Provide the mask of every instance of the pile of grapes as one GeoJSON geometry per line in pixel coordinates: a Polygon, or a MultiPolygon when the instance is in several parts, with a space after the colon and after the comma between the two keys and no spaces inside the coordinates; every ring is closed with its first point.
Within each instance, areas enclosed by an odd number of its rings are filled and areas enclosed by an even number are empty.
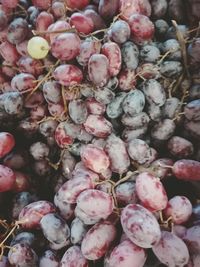
{"type": "Polygon", "coordinates": [[[171,267],[200,267],[200,22],[200,1],[183,0],[0,0],[0,223],[0,267],[171,267]]]}

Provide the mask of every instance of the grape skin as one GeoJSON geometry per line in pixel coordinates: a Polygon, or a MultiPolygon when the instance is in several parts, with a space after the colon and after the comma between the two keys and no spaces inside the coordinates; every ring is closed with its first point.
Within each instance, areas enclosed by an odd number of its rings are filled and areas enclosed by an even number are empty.
{"type": "Polygon", "coordinates": [[[88,262],[83,255],[82,256],[81,250],[79,246],[72,246],[66,251],[62,258],[59,266],[62,267],[69,267],[73,266],[80,267],[89,267],[88,262]]]}

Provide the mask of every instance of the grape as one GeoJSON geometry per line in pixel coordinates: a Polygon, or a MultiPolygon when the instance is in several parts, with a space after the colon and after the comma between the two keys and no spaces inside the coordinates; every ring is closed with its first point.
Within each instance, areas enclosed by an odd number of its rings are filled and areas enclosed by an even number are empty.
{"type": "Polygon", "coordinates": [[[6,14],[7,13],[2,10],[0,10],[0,31],[4,30],[6,28],[8,21],[8,19],[6,15],[6,14]]]}
{"type": "Polygon", "coordinates": [[[25,40],[28,34],[29,30],[27,21],[21,18],[17,18],[13,20],[8,27],[8,33],[7,37],[9,42],[13,44],[18,44],[25,40]]]}
{"type": "Polygon", "coordinates": [[[70,101],[68,106],[69,114],[73,122],[77,124],[81,124],[85,122],[87,118],[88,115],[87,110],[86,104],[83,101],[83,100],[78,99],[80,100],[74,100],[70,101]]]}
{"type": "Polygon", "coordinates": [[[143,111],[145,104],[145,98],[143,93],[139,90],[136,89],[128,93],[123,102],[122,106],[125,113],[130,115],[131,116],[137,115],[138,114],[143,111]]]}
{"type": "Polygon", "coordinates": [[[134,70],[126,69],[127,70],[122,70],[119,75],[119,88],[123,91],[130,91],[130,90],[135,88],[136,84],[136,79],[135,72],[134,70]]]}
{"type": "MultiPolygon", "coordinates": [[[[63,20],[59,20],[49,26],[47,30],[47,32],[51,32],[48,34],[50,41],[50,43],[54,43],[53,42],[56,38],[57,37],[63,32],[65,31],[67,32],[70,28],[71,30],[71,27],[69,23],[63,20]]],[[[68,37],[70,36],[68,35],[67,35],[68,37]]]]}
{"type": "Polygon", "coordinates": [[[142,44],[149,41],[153,38],[155,29],[154,30],[154,25],[148,17],[144,15],[140,14],[135,14],[131,15],[128,22],[131,30],[131,34],[133,41],[137,44],[142,44]]]}
{"type": "Polygon", "coordinates": [[[133,140],[133,139],[144,138],[144,136],[146,133],[148,129],[145,125],[144,127],[139,128],[134,130],[127,128],[126,127],[122,134],[122,136],[125,142],[129,142],[133,140]]]}
{"type": "Polygon", "coordinates": [[[39,0],[32,0],[34,6],[40,9],[44,10],[48,10],[51,6],[52,0],[45,0],[42,2],[39,0]]]}
{"type": "Polygon", "coordinates": [[[122,60],[121,56],[121,52],[120,48],[117,44],[113,42],[108,42],[110,43],[105,43],[102,47],[102,48],[101,52],[108,58],[109,62],[109,72],[110,76],[115,76],[120,72],[122,60]]]}
{"type": "Polygon", "coordinates": [[[46,250],[42,255],[39,260],[39,267],[47,267],[45,266],[54,267],[59,267],[59,260],[55,253],[51,250],[46,250]]]}
{"type": "Polygon", "coordinates": [[[54,203],[58,210],[60,214],[65,220],[69,220],[70,219],[74,216],[74,212],[75,206],[74,204],[67,203],[63,198],[63,200],[59,198],[58,194],[56,194],[54,198],[54,203]]]}
{"type": "Polygon", "coordinates": [[[11,152],[11,151],[15,145],[15,140],[13,135],[7,132],[0,132],[0,158],[2,158],[10,152],[11,152]]]}
{"type": "Polygon", "coordinates": [[[79,246],[73,246],[69,248],[68,248],[66,252],[65,253],[62,258],[59,266],[62,267],[70,267],[74,266],[79,267],[87,267],[89,266],[87,261],[83,255],[82,254],[81,250],[79,246]]]}
{"type": "Polygon", "coordinates": [[[184,180],[189,180],[196,181],[200,180],[200,162],[193,160],[181,159],[183,160],[179,160],[174,163],[172,171],[173,171],[173,173],[176,177],[176,178],[184,180]]]}
{"type": "Polygon", "coordinates": [[[122,242],[114,248],[109,256],[108,261],[108,267],[116,267],[114,266],[123,267],[133,267],[131,266],[138,267],[143,267],[147,257],[146,253],[144,249],[137,246],[133,243],[128,240],[125,240],[122,242]]]}
{"type": "Polygon", "coordinates": [[[105,19],[112,19],[117,12],[118,10],[118,2],[120,1],[116,0],[109,0],[111,1],[105,0],[100,0],[99,2],[98,11],[101,17],[103,17],[105,19]]]}
{"type": "Polygon", "coordinates": [[[33,163],[33,169],[35,173],[36,174],[41,177],[44,176],[49,176],[51,172],[51,167],[48,160],[42,159],[44,160],[36,161],[33,163]]]}
{"type": "Polygon", "coordinates": [[[42,90],[46,101],[49,103],[57,104],[60,103],[61,99],[62,99],[61,94],[61,89],[59,84],[55,81],[48,81],[44,83],[43,86],[42,90]]]}
{"type": "Polygon", "coordinates": [[[190,157],[193,153],[194,149],[193,144],[189,141],[181,137],[177,136],[173,136],[168,142],[167,145],[169,152],[173,155],[179,158],[185,158],[190,157]]]}
{"type": "Polygon", "coordinates": [[[7,257],[6,256],[2,256],[0,260],[0,267],[10,267],[10,264],[7,257]]]}
{"type": "Polygon", "coordinates": [[[59,19],[65,16],[66,9],[65,6],[64,2],[56,2],[52,3],[52,10],[53,16],[57,19],[59,19]]]}
{"type": "Polygon", "coordinates": [[[12,239],[10,246],[13,246],[19,243],[22,244],[27,245],[31,247],[35,247],[33,246],[36,245],[36,241],[37,241],[36,237],[33,233],[27,232],[22,232],[18,234],[12,239]]]}
{"type": "Polygon", "coordinates": [[[39,31],[46,31],[50,25],[54,22],[54,18],[53,15],[45,11],[43,11],[37,16],[36,21],[36,30],[39,31]]]}
{"type": "Polygon", "coordinates": [[[33,108],[44,103],[44,98],[42,92],[38,91],[33,94],[27,99],[25,99],[24,106],[27,108],[33,108]]]}
{"type": "Polygon", "coordinates": [[[190,136],[194,137],[198,139],[200,138],[200,121],[191,121],[185,120],[184,127],[186,129],[190,136]]]}
{"type": "Polygon", "coordinates": [[[169,59],[174,60],[180,60],[181,58],[181,50],[179,42],[175,39],[169,39],[163,43],[161,47],[163,53],[171,52],[170,53],[168,56],[169,59]]]}
{"type": "Polygon", "coordinates": [[[162,109],[163,117],[166,118],[173,119],[176,115],[177,114],[179,113],[181,105],[180,107],[180,100],[178,98],[172,97],[171,98],[167,98],[164,105],[163,105],[162,109]]]}
{"type": "Polygon", "coordinates": [[[55,212],[55,208],[53,204],[47,201],[44,201],[40,200],[42,201],[37,201],[30,204],[24,207],[21,211],[19,215],[19,220],[21,223],[23,228],[30,229],[38,228],[39,226],[40,221],[43,216],[49,213],[55,212]]]}
{"type": "Polygon", "coordinates": [[[37,160],[41,160],[47,157],[48,157],[49,153],[49,148],[45,143],[39,142],[35,142],[37,143],[32,144],[30,148],[30,153],[36,161],[37,160]]]}
{"type": "Polygon", "coordinates": [[[87,65],[90,58],[93,54],[97,54],[100,53],[101,45],[101,43],[97,40],[95,40],[91,38],[86,38],[80,45],[80,51],[77,57],[77,60],[80,65],[85,66],[87,65]]]}
{"type": "Polygon", "coordinates": [[[172,217],[173,222],[176,224],[182,224],[188,221],[192,213],[192,205],[188,199],[186,197],[182,196],[176,196],[171,199],[170,199],[166,208],[164,211],[165,216],[168,218],[168,217],[172,217]]]}
{"type": "Polygon", "coordinates": [[[76,12],[72,14],[70,18],[70,24],[75,27],[76,30],[81,33],[86,34],[86,35],[91,33],[94,29],[94,25],[92,19],[81,13],[77,12],[76,12]]]}
{"type": "Polygon", "coordinates": [[[170,17],[175,19],[177,22],[181,22],[184,21],[186,14],[181,1],[179,0],[173,0],[169,1],[168,9],[169,15],[170,17]]]}
{"type": "Polygon", "coordinates": [[[91,144],[84,147],[81,152],[81,159],[85,166],[95,172],[100,173],[104,171],[109,167],[110,163],[109,159],[104,150],[91,144]]]}
{"type": "Polygon", "coordinates": [[[110,167],[112,171],[117,173],[122,174],[127,171],[130,164],[130,160],[126,149],[125,143],[118,137],[114,135],[110,135],[107,140],[106,143],[105,150],[109,157],[110,161],[110,167]],[[116,153],[117,150],[117,155],[116,153]]]}
{"type": "Polygon", "coordinates": [[[28,43],[27,50],[30,56],[35,59],[42,59],[46,57],[48,53],[50,48],[48,43],[44,38],[37,36],[35,36],[30,39],[28,43]]]}
{"type": "Polygon", "coordinates": [[[69,238],[70,234],[70,230],[63,218],[58,215],[54,213],[52,213],[44,215],[40,221],[40,225],[44,235],[47,239],[47,240],[60,246],[60,248],[66,246],[68,238],[69,238]]]}
{"type": "Polygon", "coordinates": [[[114,225],[107,221],[103,221],[105,222],[98,223],[91,228],[86,234],[82,242],[81,246],[81,250],[85,258],[91,260],[95,260],[99,259],[103,256],[104,256],[106,252],[109,248],[114,240],[116,236],[116,230],[114,226],[114,225]]]}
{"type": "Polygon", "coordinates": [[[164,17],[167,11],[168,5],[167,1],[165,0],[153,0],[152,2],[151,0],[152,14],[153,17],[159,19],[157,18],[161,18],[164,17]]]}
{"type": "Polygon", "coordinates": [[[114,92],[112,92],[109,88],[105,87],[101,88],[99,88],[95,89],[94,96],[97,101],[105,105],[109,104],[113,100],[115,96],[114,92]]]}
{"type": "Polygon", "coordinates": [[[1,0],[2,5],[6,7],[7,8],[16,8],[18,4],[19,0],[1,0]]]}
{"type": "Polygon", "coordinates": [[[106,106],[102,103],[101,103],[94,98],[92,97],[88,98],[86,100],[86,106],[89,113],[95,115],[103,115],[106,109],[106,106]]]}
{"type": "Polygon", "coordinates": [[[183,239],[186,243],[188,247],[190,253],[195,253],[199,254],[200,252],[200,237],[199,239],[200,233],[200,226],[198,225],[187,229],[186,233],[183,239]]]}
{"type": "Polygon", "coordinates": [[[81,192],[87,189],[91,189],[95,187],[94,186],[93,182],[90,177],[89,177],[85,175],[78,175],[72,179],[68,180],[67,182],[63,184],[56,194],[57,200],[64,202],[66,202],[72,204],[77,202],[77,198],[81,192]]]}
{"type": "Polygon", "coordinates": [[[200,110],[200,99],[196,99],[198,100],[194,100],[190,102],[185,106],[184,113],[185,117],[189,120],[198,121],[200,120],[199,114],[200,110]]]}
{"type": "Polygon", "coordinates": [[[102,138],[106,138],[112,131],[112,124],[102,116],[98,115],[94,115],[90,114],[87,118],[86,122],[84,123],[84,127],[86,131],[90,134],[94,135],[94,136],[102,138]]]}
{"type": "Polygon", "coordinates": [[[161,74],[168,78],[174,78],[178,77],[181,73],[183,69],[183,68],[180,62],[178,61],[164,61],[160,66],[160,70],[161,74]]]}
{"type": "Polygon", "coordinates": [[[77,244],[81,244],[82,241],[87,231],[87,227],[86,226],[80,219],[76,217],[72,222],[71,225],[70,237],[71,243],[75,245],[77,244]]]}
{"type": "Polygon", "coordinates": [[[124,125],[130,129],[136,130],[136,129],[146,126],[148,126],[148,124],[150,120],[149,116],[144,112],[142,112],[134,116],[130,116],[127,114],[125,114],[123,115],[121,120],[123,124],[124,125]]]}
{"type": "Polygon", "coordinates": [[[30,177],[27,175],[21,172],[16,171],[14,172],[16,177],[14,186],[13,187],[13,191],[15,192],[19,192],[28,191],[30,188],[30,180],[29,182],[30,177]]]}
{"type": "Polygon", "coordinates": [[[163,106],[165,102],[166,99],[166,95],[164,89],[160,83],[156,80],[152,79],[149,79],[143,83],[141,88],[149,104],[155,104],[153,105],[163,106]]]}
{"type": "Polygon", "coordinates": [[[16,49],[16,47],[12,44],[7,41],[3,41],[0,45],[0,54],[3,59],[8,63],[15,64],[13,63],[17,62],[20,56],[16,49]]]}
{"type": "Polygon", "coordinates": [[[18,66],[21,72],[32,74],[32,75],[37,77],[43,73],[43,69],[42,62],[38,60],[36,60],[27,56],[23,57],[21,57],[17,63],[18,66]]]}
{"type": "Polygon", "coordinates": [[[143,61],[148,62],[153,62],[153,63],[157,61],[159,59],[160,55],[160,51],[156,46],[152,45],[145,45],[141,48],[140,53],[140,57],[143,61]]]}
{"type": "Polygon", "coordinates": [[[11,86],[14,92],[15,91],[20,91],[18,92],[29,90],[34,88],[36,84],[35,81],[36,83],[35,77],[31,74],[25,73],[21,73],[14,76],[11,81],[11,86]]]}
{"type": "Polygon", "coordinates": [[[123,91],[122,93],[118,93],[116,96],[107,106],[106,112],[108,117],[112,119],[116,119],[117,118],[121,115],[122,115],[123,111],[122,106],[123,101],[126,96],[126,95],[123,91]]]}
{"type": "Polygon", "coordinates": [[[112,24],[111,27],[111,36],[114,42],[119,43],[117,44],[122,44],[126,42],[129,39],[130,35],[130,28],[128,23],[122,20],[118,20],[112,24]]]}
{"type": "Polygon", "coordinates": [[[109,76],[109,62],[108,58],[104,55],[100,54],[93,54],[90,58],[88,64],[88,71],[89,77],[92,83],[93,83],[97,86],[102,87],[108,82],[109,76]]]}
{"type": "Polygon", "coordinates": [[[76,0],[65,0],[67,6],[72,9],[82,9],[86,7],[89,3],[89,0],[81,0],[77,2],[76,0]]]}
{"type": "Polygon", "coordinates": [[[121,221],[122,227],[125,233],[132,242],[137,245],[144,248],[149,248],[153,246],[158,243],[161,237],[161,233],[159,225],[156,219],[152,213],[140,205],[136,204],[129,204],[122,210],[121,217],[121,221]]]}
{"type": "Polygon", "coordinates": [[[39,127],[39,130],[42,135],[46,137],[50,137],[53,136],[57,126],[58,126],[58,122],[52,119],[53,120],[48,120],[41,123],[39,127]]]}
{"type": "Polygon", "coordinates": [[[28,245],[22,244],[17,244],[13,246],[12,246],[10,250],[9,249],[8,258],[9,262],[13,265],[23,267],[37,267],[38,265],[38,258],[36,254],[28,245]]]}
{"type": "Polygon", "coordinates": [[[89,216],[77,206],[76,205],[75,212],[75,216],[79,218],[85,225],[93,225],[100,221],[99,217],[97,217],[93,215],[94,216],[89,216]]]}
{"type": "Polygon", "coordinates": [[[123,206],[125,206],[129,204],[134,204],[136,203],[138,199],[136,193],[135,183],[131,182],[126,182],[121,184],[116,187],[115,192],[118,203],[119,204],[123,206]]]}
{"type": "Polygon", "coordinates": [[[12,201],[13,202],[12,207],[12,211],[11,211],[13,220],[14,219],[17,219],[19,215],[19,214],[24,207],[32,202],[39,200],[37,199],[39,198],[35,195],[28,192],[21,192],[17,194],[16,194],[12,201]]]}
{"type": "Polygon", "coordinates": [[[126,68],[131,70],[135,70],[137,68],[139,61],[139,51],[137,45],[132,42],[128,41],[122,45],[122,57],[123,63],[125,67],[126,68]]]}
{"type": "Polygon", "coordinates": [[[112,212],[114,207],[114,205],[112,197],[108,194],[104,192],[98,190],[92,189],[86,189],[86,190],[79,194],[78,198],[77,199],[77,207],[90,217],[94,216],[94,218],[102,219],[106,219],[112,212]]]}
{"type": "Polygon", "coordinates": [[[64,64],[59,66],[54,70],[53,75],[56,81],[57,80],[61,85],[68,86],[72,86],[81,83],[83,76],[82,72],[79,68],[74,65],[66,64],[64,64]]]}
{"type": "Polygon", "coordinates": [[[81,126],[80,131],[78,134],[77,139],[80,141],[84,143],[89,143],[93,138],[93,136],[91,134],[87,132],[83,126],[81,126]]]}
{"type": "Polygon", "coordinates": [[[147,172],[143,172],[137,176],[136,181],[136,189],[137,195],[141,202],[143,206],[152,211],[157,211],[165,209],[167,205],[168,200],[166,192],[162,184],[159,179],[147,172]]]}
{"type": "Polygon", "coordinates": [[[162,36],[168,31],[169,27],[168,23],[164,20],[163,19],[159,19],[157,20],[156,20],[154,24],[155,26],[156,34],[162,36]]]}
{"type": "Polygon", "coordinates": [[[126,20],[133,14],[137,13],[147,15],[145,16],[150,16],[151,14],[151,6],[148,0],[121,0],[119,1],[120,5],[120,13],[122,13],[122,18],[126,20]]]}
{"type": "Polygon", "coordinates": [[[165,120],[158,122],[160,123],[155,124],[155,125],[152,129],[151,134],[152,138],[163,141],[166,140],[168,140],[173,134],[175,130],[175,126],[176,128],[174,121],[169,119],[163,119],[165,120]]]}
{"type": "Polygon", "coordinates": [[[135,161],[140,164],[144,164],[149,159],[150,155],[150,148],[146,142],[142,140],[138,139],[132,139],[134,140],[130,140],[130,142],[128,144],[127,149],[130,157],[135,161]]]}
{"type": "Polygon", "coordinates": [[[62,155],[62,162],[61,160],[62,166],[62,172],[63,176],[67,177],[71,174],[74,169],[76,162],[75,158],[70,154],[68,150],[65,150],[63,154],[62,155]]]}
{"type": "Polygon", "coordinates": [[[23,153],[19,151],[14,151],[16,152],[9,153],[5,158],[4,156],[3,163],[4,165],[12,169],[17,170],[21,169],[25,167],[27,163],[27,157],[26,153],[23,153]]]}
{"type": "Polygon", "coordinates": [[[61,60],[66,60],[68,61],[74,58],[79,54],[80,50],[80,39],[78,35],[74,33],[61,33],[63,34],[59,34],[53,41],[51,45],[51,51],[53,56],[61,60]]]}
{"type": "Polygon", "coordinates": [[[200,262],[200,255],[199,254],[196,254],[192,255],[192,264],[194,264],[190,266],[194,267],[198,267],[200,262]]]}
{"type": "Polygon", "coordinates": [[[9,168],[3,165],[0,165],[0,192],[4,192],[9,191],[13,189],[15,183],[16,177],[15,173],[9,168]]]}

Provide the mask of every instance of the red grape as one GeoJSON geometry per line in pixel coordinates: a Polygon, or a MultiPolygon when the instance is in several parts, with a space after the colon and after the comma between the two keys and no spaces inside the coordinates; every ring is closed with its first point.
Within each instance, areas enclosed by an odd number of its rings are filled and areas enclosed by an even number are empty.
{"type": "Polygon", "coordinates": [[[145,172],[139,174],[136,179],[136,191],[139,198],[143,206],[152,211],[157,211],[165,209],[167,205],[168,200],[167,195],[163,186],[159,179],[149,173],[145,172]]]}
{"type": "Polygon", "coordinates": [[[176,196],[171,199],[170,199],[166,208],[164,211],[165,216],[168,218],[168,217],[172,217],[172,221],[176,224],[182,224],[188,221],[192,213],[192,205],[190,201],[186,197],[182,196],[176,196]]]}
{"type": "Polygon", "coordinates": [[[140,14],[132,14],[129,19],[129,23],[131,30],[131,34],[134,41],[134,42],[138,44],[142,44],[149,41],[153,38],[154,34],[154,25],[148,17],[144,15],[140,14]]]}
{"type": "Polygon", "coordinates": [[[117,13],[118,9],[119,1],[117,0],[100,0],[99,2],[98,11],[102,18],[103,17],[105,19],[109,19],[113,18],[113,16],[117,13]]]}
{"type": "Polygon", "coordinates": [[[111,135],[112,129],[112,124],[102,116],[98,115],[96,115],[90,114],[87,119],[85,123],[84,122],[84,127],[86,131],[90,134],[94,135],[94,136],[102,138],[106,138],[110,133],[111,135]]]}
{"type": "Polygon", "coordinates": [[[19,2],[19,0],[1,0],[2,5],[6,7],[7,8],[16,8],[19,2]]]}
{"type": "MultiPolygon", "coordinates": [[[[79,54],[80,50],[80,39],[78,35],[74,33],[63,33],[61,34],[60,34],[52,41],[51,46],[52,55],[57,58],[62,60],[66,60],[68,61],[74,58],[79,54]]],[[[74,66],[74,68],[78,68],[76,67],[74,66]]],[[[62,65],[65,66],[67,65],[62,65]]]]}
{"type": "Polygon", "coordinates": [[[32,75],[37,77],[43,73],[43,66],[41,61],[33,59],[33,58],[26,56],[25,57],[21,57],[17,63],[18,66],[21,72],[32,74],[32,75]]]}
{"type": "Polygon", "coordinates": [[[160,261],[168,266],[176,266],[183,267],[188,263],[189,259],[189,253],[187,247],[183,241],[178,237],[172,233],[166,231],[162,231],[162,235],[160,241],[155,245],[152,247],[154,253],[160,261]]]}
{"type": "Polygon", "coordinates": [[[125,233],[132,242],[137,245],[144,248],[150,248],[159,242],[159,241],[161,237],[161,232],[160,227],[156,219],[152,213],[140,205],[136,204],[129,204],[122,210],[121,217],[121,221],[122,227],[125,233]]]}
{"type": "Polygon", "coordinates": [[[173,166],[173,170],[172,168],[173,173],[176,177],[177,178],[183,180],[195,181],[199,181],[200,179],[200,162],[193,160],[181,159],[183,160],[176,161],[173,166]]]}
{"type": "Polygon", "coordinates": [[[14,172],[16,177],[15,182],[13,187],[13,191],[15,192],[19,192],[28,191],[30,188],[30,177],[23,173],[18,171],[16,171],[14,172]]]}
{"type": "Polygon", "coordinates": [[[121,71],[118,78],[119,78],[119,88],[123,91],[130,91],[130,90],[135,88],[136,84],[136,82],[135,71],[133,70],[126,69],[121,71]]]}
{"type": "Polygon", "coordinates": [[[59,66],[54,70],[53,74],[54,78],[62,85],[66,86],[70,86],[75,85],[81,83],[82,79],[83,79],[83,75],[81,70],[77,67],[74,65],[64,64],[59,66]]]}
{"type": "Polygon", "coordinates": [[[7,63],[15,64],[14,63],[18,60],[20,56],[16,49],[16,47],[12,44],[7,41],[5,41],[0,44],[0,54],[7,63]]]}
{"type": "Polygon", "coordinates": [[[7,132],[1,132],[0,135],[0,158],[4,157],[6,155],[10,152],[11,152],[11,151],[15,145],[15,140],[13,135],[7,132]]]}
{"type": "Polygon", "coordinates": [[[109,43],[105,43],[102,47],[102,54],[103,54],[108,58],[109,62],[109,72],[110,76],[116,76],[120,72],[122,60],[121,56],[121,52],[120,48],[116,43],[112,42],[107,42],[109,43]]]}
{"type": "Polygon", "coordinates": [[[174,136],[168,141],[167,145],[169,152],[173,155],[179,158],[185,158],[189,157],[193,154],[194,148],[192,143],[184,138],[178,136],[174,136]]]}
{"type": "Polygon", "coordinates": [[[49,31],[49,34],[47,36],[49,35],[50,41],[51,44],[56,38],[57,37],[61,34],[59,31],[63,32],[69,30],[71,27],[69,23],[63,20],[59,20],[49,26],[47,30],[48,33],[49,31]]]}
{"type": "Polygon", "coordinates": [[[75,27],[76,30],[81,33],[86,34],[86,35],[91,33],[93,31],[94,27],[94,25],[92,19],[88,17],[81,13],[77,12],[76,12],[72,14],[70,18],[70,24],[75,27]]]}
{"type": "Polygon", "coordinates": [[[84,237],[87,232],[87,228],[85,224],[78,218],[77,217],[72,221],[71,225],[70,238],[72,244],[81,244],[82,241],[84,237]]]}
{"type": "Polygon", "coordinates": [[[68,248],[66,252],[65,253],[62,258],[59,266],[62,267],[70,267],[74,266],[79,267],[89,267],[89,263],[88,262],[83,255],[79,246],[73,246],[69,248],[68,248]]]}
{"type": "Polygon", "coordinates": [[[114,225],[109,222],[105,221],[104,222],[98,223],[93,226],[86,234],[82,242],[81,246],[81,250],[85,258],[91,260],[95,260],[99,259],[103,256],[104,256],[107,251],[111,245],[115,238],[117,233],[115,228],[114,225]]]}
{"type": "Polygon", "coordinates": [[[21,92],[22,91],[24,91],[32,89],[36,86],[36,81],[35,77],[31,74],[25,73],[21,73],[14,76],[11,81],[11,86],[13,90],[21,92]]]}
{"type": "Polygon", "coordinates": [[[108,58],[104,55],[100,54],[93,54],[90,58],[88,64],[88,72],[90,80],[96,85],[102,87],[108,82],[109,76],[109,62],[108,58]]]}
{"type": "Polygon", "coordinates": [[[148,16],[152,15],[151,14],[151,6],[148,0],[121,0],[119,1],[120,5],[120,13],[122,13],[121,16],[123,19],[128,20],[131,15],[137,13],[142,14],[148,16]]]}
{"type": "Polygon", "coordinates": [[[89,3],[91,1],[87,0],[78,0],[80,1],[74,0],[65,0],[65,2],[67,6],[68,7],[72,9],[82,9],[86,7],[89,3]]]}
{"type": "Polygon", "coordinates": [[[187,229],[185,236],[183,238],[184,241],[187,245],[190,253],[195,253],[199,254],[200,252],[200,226],[198,225],[187,229]]]}
{"type": "Polygon", "coordinates": [[[43,11],[37,16],[36,21],[36,30],[39,31],[46,31],[50,25],[54,22],[54,18],[53,15],[45,11],[43,11]]]}
{"type": "Polygon", "coordinates": [[[105,23],[101,16],[95,11],[91,9],[88,9],[84,11],[85,16],[92,19],[94,27],[94,31],[95,30],[105,29],[106,27],[105,23]]]}
{"type": "Polygon", "coordinates": [[[37,229],[39,226],[40,221],[44,215],[48,214],[49,213],[55,212],[55,208],[53,204],[47,201],[41,201],[43,200],[35,202],[34,202],[24,207],[21,211],[19,215],[19,220],[23,228],[30,229],[37,229]]]}
{"type": "Polygon", "coordinates": [[[103,219],[105,219],[113,212],[114,206],[113,198],[107,193],[98,190],[92,189],[86,189],[86,190],[79,194],[78,198],[77,199],[77,207],[90,217],[94,216],[94,218],[103,219]]]}
{"type": "Polygon", "coordinates": [[[9,168],[3,165],[0,165],[0,192],[4,192],[12,190],[14,186],[16,180],[16,176],[14,172],[9,168]]]}
{"type": "Polygon", "coordinates": [[[88,145],[84,147],[83,148],[81,152],[81,159],[85,166],[93,171],[98,173],[102,173],[103,171],[107,170],[110,164],[109,158],[104,151],[104,150],[91,144],[88,145]]]}
{"type": "Polygon", "coordinates": [[[43,10],[47,10],[51,7],[52,1],[53,0],[43,0],[42,2],[39,0],[32,0],[34,6],[38,8],[43,10]]]}
{"type": "Polygon", "coordinates": [[[103,115],[106,109],[106,106],[102,103],[98,102],[96,99],[91,97],[92,98],[88,98],[87,97],[86,102],[87,109],[90,114],[97,115],[103,115]]]}
{"type": "Polygon", "coordinates": [[[108,258],[108,266],[111,267],[137,267],[143,267],[145,262],[147,258],[147,255],[144,249],[139,247],[130,241],[129,240],[125,240],[115,247],[114,248],[108,258]]]}

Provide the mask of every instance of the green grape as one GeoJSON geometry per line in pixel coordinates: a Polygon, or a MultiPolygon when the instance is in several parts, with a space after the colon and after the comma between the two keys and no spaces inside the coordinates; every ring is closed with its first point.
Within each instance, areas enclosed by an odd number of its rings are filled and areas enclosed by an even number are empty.
{"type": "Polygon", "coordinates": [[[36,37],[31,38],[28,43],[27,49],[30,56],[35,59],[42,59],[46,57],[48,53],[50,48],[48,42],[43,38],[38,36],[34,36],[36,37]]]}

